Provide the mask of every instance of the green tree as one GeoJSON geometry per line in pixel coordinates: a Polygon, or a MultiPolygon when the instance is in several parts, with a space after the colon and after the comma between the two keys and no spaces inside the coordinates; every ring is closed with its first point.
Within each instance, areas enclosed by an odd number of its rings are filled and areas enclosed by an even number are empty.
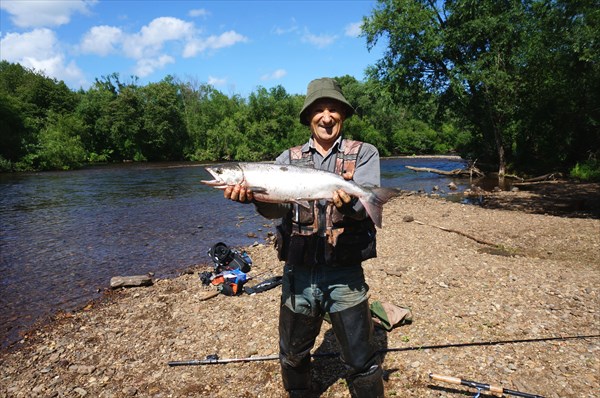
{"type": "Polygon", "coordinates": [[[183,115],[183,103],[179,92],[179,88],[172,77],[168,76],[159,83],[151,83],[141,89],[141,94],[143,98],[143,123],[142,150],[145,157],[149,160],[183,160],[183,149],[186,145],[187,135],[183,115]]]}
{"type": "Polygon", "coordinates": [[[516,165],[521,169],[529,168],[565,166],[600,152],[599,106],[600,78],[600,9],[595,1],[537,0],[483,1],[459,0],[436,2],[425,0],[380,0],[372,15],[364,20],[364,34],[370,48],[382,37],[388,38],[387,52],[370,72],[370,76],[386,85],[396,100],[411,98],[422,104],[431,94],[439,99],[438,115],[448,112],[463,119],[456,123],[472,134],[471,142],[466,142],[463,135],[457,136],[463,149],[470,151],[480,159],[494,159],[497,163],[500,176],[504,174],[508,165],[516,165]]]}
{"type": "Polygon", "coordinates": [[[147,160],[142,151],[143,143],[143,101],[139,87],[135,83],[123,84],[119,82],[117,95],[111,102],[109,107],[110,141],[114,151],[115,157],[119,160],[128,160],[143,161],[147,160]]]}
{"type": "Polygon", "coordinates": [[[516,56],[515,49],[522,43],[525,32],[521,29],[527,18],[522,3],[515,1],[502,2],[490,0],[477,1],[463,0],[438,3],[425,0],[381,0],[371,16],[363,24],[368,46],[372,47],[382,35],[386,35],[389,40],[388,49],[373,71],[375,75],[391,87],[393,93],[408,93],[416,98],[423,98],[423,93],[445,95],[460,114],[464,115],[484,136],[487,142],[493,142],[501,176],[506,172],[506,148],[512,144],[514,99],[520,81],[514,79],[515,70],[520,61],[516,56]]]}
{"type": "Polygon", "coordinates": [[[2,144],[0,147],[0,158],[8,162],[5,168],[10,169],[12,164],[20,159],[25,153],[25,149],[22,145],[22,141],[25,140],[28,134],[22,115],[22,105],[18,99],[0,90],[0,141],[2,144]]]}
{"type": "Polygon", "coordinates": [[[47,123],[54,123],[56,115],[71,114],[77,105],[79,98],[77,94],[73,92],[61,81],[49,78],[43,74],[23,67],[19,65],[0,61],[0,111],[2,118],[2,148],[0,155],[12,164],[19,164],[19,167],[33,167],[25,165],[36,163],[21,161],[27,157],[35,158],[39,149],[40,134],[50,128],[47,123]]]}
{"type": "Polygon", "coordinates": [[[87,157],[85,149],[79,135],[84,129],[82,121],[74,115],[50,113],[45,128],[39,133],[34,151],[30,151],[21,161],[20,167],[25,169],[54,170],[58,169],[67,170],[79,167],[85,162],[87,157]]]}
{"type": "Polygon", "coordinates": [[[564,1],[534,1],[530,8],[531,17],[528,21],[530,25],[527,44],[522,50],[524,60],[521,77],[525,83],[518,99],[519,130],[515,142],[515,160],[522,168],[535,166],[546,170],[559,165],[572,166],[600,156],[600,77],[600,8],[597,1],[564,1]]]}
{"type": "Polygon", "coordinates": [[[298,113],[301,106],[299,98],[288,94],[282,86],[277,86],[268,90],[262,87],[250,94],[248,101],[247,124],[245,133],[248,138],[253,153],[258,154],[258,159],[271,159],[291,146],[297,145],[307,138],[306,130],[299,121],[298,113]]]}
{"type": "MultiPolygon", "coordinates": [[[[193,82],[179,82],[179,87],[183,104],[183,116],[188,137],[188,143],[183,155],[190,160],[198,161],[219,159],[219,153],[223,152],[222,140],[218,135],[230,135],[229,131],[220,131],[217,126],[223,127],[224,121],[240,113],[244,107],[244,100],[237,95],[230,98],[208,84],[201,84],[193,82]]],[[[240,130],[235,121],[235,131],[240,130]]],[[[227,143],[227,148],[236,143],[227,143]]],[[[231,152],[227,150],[227,156],[231,156],[231,152]]]]}
{"type": "Polygon", "coordinates": [[[84,125],[84,131],[82,134],[82,142],[89,154],[91,162],[104,162],[112,160],[115,147],[112,142],[111,137],[111,126],[113,121],[111,111],[111,105],[117,96],[116,90],[113,90],[98,81],[87,90],[87,91],[81,94],[81,100],[77,108],[76,113],[81,119],[84,125]]]}

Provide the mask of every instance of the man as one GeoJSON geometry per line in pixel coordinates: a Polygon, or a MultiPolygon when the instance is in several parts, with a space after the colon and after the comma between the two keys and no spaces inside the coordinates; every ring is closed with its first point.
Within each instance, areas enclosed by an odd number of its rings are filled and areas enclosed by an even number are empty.
{"type": "MultiPolygon", "coordinates": [[[[291,397],[304,397],[310,394],[311,379],[310,370],[311,363],[310,352],[320,331],[324,315],[329,314],[333,329],[341,348],[342,359],[349,368],[348,385],[353,398],[383,397],[383,374],[373,337],[373,325],[367,297],[368,289],[361,265],[362,261],[375,256],[375,227],[361,203],[341,189],[333,194],[333,203],[315,200],[309,209],[296,205],[254,202],[259,213],[268,218],[282,218],[276,243],[281,261],[285,260],[279,327],[280,343],[280,360],[284,387],[291,397]]],[[[343,122],[355,112],[345,97],[339,84],[328,77],[309,82],[306,99],[300,114],[300,122],[310,127],[311,137],[304,145],[287,150],[276,159],[277,164],[293,164],[335,172],[364,186],[380,186],[379,153],[371,144],[342,139],[343,122]]],[[[225,190],[224,195],[227,199],[246,203],[254,201],[252,192],[240,184],[225,190]]]]}

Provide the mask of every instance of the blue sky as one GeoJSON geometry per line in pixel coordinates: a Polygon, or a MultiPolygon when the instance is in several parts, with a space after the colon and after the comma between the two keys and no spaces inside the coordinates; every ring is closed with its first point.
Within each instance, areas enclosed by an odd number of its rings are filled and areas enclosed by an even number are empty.
{"type": "Polygon", "coordinates": [[[235,1],[97,0],[72,0],[56,1],[34,0],[1,0],[0,5],[0,58],[42,72],[48,76],[64,81],[71,89],[88,88],[96,79],[117,72],[122,81],[128,82],[131,76],[137,76],[140,84],[159,81],[169,74],[194,83],[208,83],[227,95],[239,94],[246,97],[260,86],[268,88],[281,84],[289,94],[303,94],[309,81],[317,77],[351,75],[363,81],[365,68],[380,59],[385,48],[380,45],[368,52],[365,38],[359,36],[362,17],[370,15],[377,2],[364,0],[336,1],[235,1]]]}

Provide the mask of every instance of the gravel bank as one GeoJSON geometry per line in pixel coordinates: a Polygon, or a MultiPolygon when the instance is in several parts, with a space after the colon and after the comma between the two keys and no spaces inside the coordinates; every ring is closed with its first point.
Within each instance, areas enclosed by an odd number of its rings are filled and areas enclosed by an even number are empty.
{"type": "MultiPolygon", "coordinates": [[[[489,209],[418,196],[402,196],[385,205],[383,229],[378,234],[379,257],[364,264],[373,299],[413,308],[414,323],[386,332],[378,329],[377,338],[381,348],[402,348],[406,350],[385,354],[386,397],[470,397],[469,388],[429,381],[429,372],[456,376],[550,397],[596,397],[600,388],[600,338],[590,338],[412,350],[422,346],[505,341],[600,334],[600,219],[565,217],[504,210],[510,206],[489,209]]],[[[206,301],[200,300],[206,292],[197,275],[208,267],[198,267],[177,278],[157,281],[150,287],[119,290],[77,312],[57,316],[53,322],[28,334],[19,345],[0,353],[0,397],[283,397],[277,361],[182,367],[168,367],[168,361],[199,359],[214,353],[223,358],[278,354],[277,319],[280,287],[252,296],[228,297],[221,295],[206,301]]],[[[345,370],[337,358],[319,358],[314,361],[314,373],[322,397],[349,397],[343,377],[345,370]]],[[[267,242],[248,249],[254,263],[253,273],[282,270],[272,247],[267,242]]],[[[324,324],[315,352],[337,352],[337,344],[328,325],[324,324]]]]}

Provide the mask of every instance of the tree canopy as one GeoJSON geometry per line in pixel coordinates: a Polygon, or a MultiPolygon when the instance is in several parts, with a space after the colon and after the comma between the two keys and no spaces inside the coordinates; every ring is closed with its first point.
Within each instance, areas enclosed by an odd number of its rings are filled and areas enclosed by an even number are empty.
{"type": "MultiPolygon", "coordinates": [[[[344,136],[373,143],[383,156],[422,154],[457,153],[482,165],[494,165],[501,175],[507,172],[528,173],[575,170],[580,174],[600,176],[600,8],[594,0],[477,0],[380,0],[363,22],[363,33],[368,49],[382,41],[386,49],[381,59],[367,70],[364,82],[352,76],[336,76],[349,102],[355,106],[357,115],[345,121],[344,136]]],[[[271,160],[288,147],[300,144],[308,138],[309,130],[299,122],[298,114],[305,95],[289,94],[284,87],[258,88],[246,98],[224,94],[208,84],[167,76],[160,81],[142,86],[134,76],[124,81],[116,73],[98,78],[87,90],[71,91],[63,82],[4,60],[0,64],[0,170],[68,169],[95,162],[189,160],[194,161],[236,160],[241,161],[271,160]]]]}
{"type": "Polygon", "coordinates": [[[600,148],[600,10],[596,1],[542,0],[477,0],[452,0],[435,2],[430,0],[380,0],[370,16],[364,19],[363,29],[369,48],[384,37],[388,42],[385,54],[370,71],[370,77],[383,83],[397,102],[422,102],[434,97],[440,112],[450,111],[462,128],[469,131],[472,139],[464,151],[476,157],[497,163],[502,175],[508,166],[519,169],[558,167],[598,155],[600,148]]]}

